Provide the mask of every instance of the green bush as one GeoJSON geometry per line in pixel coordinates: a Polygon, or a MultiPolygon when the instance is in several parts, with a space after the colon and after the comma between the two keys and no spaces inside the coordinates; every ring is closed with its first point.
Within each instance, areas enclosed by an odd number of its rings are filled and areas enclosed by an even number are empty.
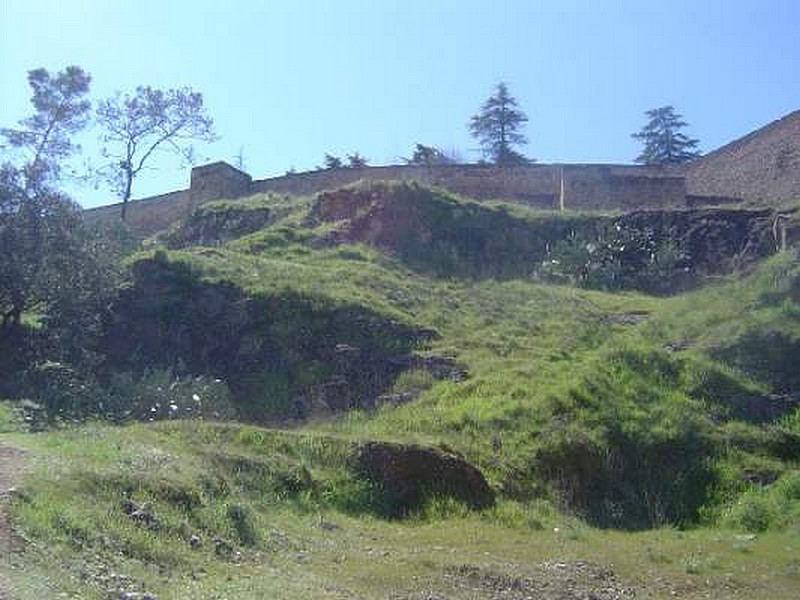
{"type": "Polygon", "coordinates": [[[114,373],[106,386],[97,390],[97,395],[101,398],[97,404],[97,413],[114,421],[134,420],[153,421],[174,418],[197,418],[221,420],[234,418],[236,414],[227,385],[221,380],[205,376],[188,377],[177,377],[168,369],[147,371],[139,378],[127,373],[114,373]]]}
{"type": "Polygon", "coordinates": [[[724,521],[728,526],[752,532],[762,532],[768,530],[775,517],[773,508],[770,503],[769,498],[762,494],[756,492],[752,492],[744,495],[730,510],[726,516],[724,521]]]}
{"type": "Polygon", "coordinates": [[[72,366],[64,363],[52,361],[46,361],[32,365],[25,374],[25,389],[44,409],[50,419],[64,418],[73,419],[80,419],[90,415],[96,415],[101,410],[97,384],[81,374],[72,366]]]}
{"type": "Polygon", "coordinates": [[[245,546],[254,546],[258,544],[259,540],[259,535],[254,520],[254,514],[247,506],[240,504],[231,504],[227,510],[227,516],[240,543],[245,546]]]}
{"type": "Polygon", "coordinates": [[[733,528],[756,532],[771,530],[797,529],[800,525],[800,471],[792,471],[785,474],[772,484],[764,486],[752,487],[744,493],[723,511],[721,520],[722,524],[733,528]]]}
{"type": "Polygon", "coordinates": [[[0,433],[7,433],[19,430],[19,417],[11,402],[0,400],[0,433]]]}

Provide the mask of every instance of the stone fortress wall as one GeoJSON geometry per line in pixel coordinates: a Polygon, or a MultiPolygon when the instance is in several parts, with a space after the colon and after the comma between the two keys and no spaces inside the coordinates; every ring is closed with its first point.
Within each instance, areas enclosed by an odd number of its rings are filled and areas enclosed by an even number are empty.
{"type": "Polygon", "coordinates": [[[683,177],[658,168],[608,165],[534,165],[503,167],[487,165],[394,166],[328,170],[296,174],[253,182],[252,189],[256,192],[270,191],[292,195],[308,195],[327,189],[337,188],[360,180],[371,181],[387,180],[416,181],[426,185],[440,187],[465,196],[480,199],[507,200],[546,210],[604,210],[636,207],[649,208],[661,208],[683,205],[686,191],[683,177]]]}
{"type": "MultiPolygon", "coordinates": [[[[546,210],[618,211],[692,207],[741,201],[771,205],[800,200],[800,110],[795,112],[680,168],[594,164],[535,164],[511,167],[478,164],[425,166],[401,165],[311,171],[258,180],[222,161],[191,169],[190,188],[128,203],[128,222],[138,232],[149,235],[190,214],[198,206],[210,200],[239,198],[263,192],[303,196],[361,181],[402,180],[440,187],[471,198],[507,200],[546,210]]],[[[119,215],[119,204],[85,211],[88,219],[104,219],[119,215]]]]}
{"type": "Polygon", "coordinates": [[[780,204],[785,202],[800,200],[800,110],[791,113],[688,164],[686,170],[687,185],[693,193],[705,196],[722,195],[733,195],[746,201],[756,203],[780,204]]]}
{"type": "MultiPolygon", "coordinates": [[[[669,170],[652,167],[612,165],[532,165],[509,167],[498,167],[493,165],[387,166],[325,170],[293,174],[258,180],[224,162],[217,162],[192,169],[189,188],[146,199],[131,201],[128,206],[128,222],[136,230],[145,234],[153,233],[186,216],[203,203],[213,200],[239,198],[265,192],[299,196],[309,195],[361,181],[413,181],[442,188],[472,198],[511,201],[546,210],[622,210],[668,208],[677,208],[686,206],[686,189],[684,177],[669,170]]],[[[87,210],[87,218],[102,219],[119,214],[120,208],[118,204],[87,210]]]]}

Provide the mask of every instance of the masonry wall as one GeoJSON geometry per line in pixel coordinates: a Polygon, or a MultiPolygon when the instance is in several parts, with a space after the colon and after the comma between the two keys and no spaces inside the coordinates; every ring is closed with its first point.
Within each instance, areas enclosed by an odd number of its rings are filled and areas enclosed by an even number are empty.
{"type": "MultiPolygon", "coordinates": [[[[266,192],[302,196],[340,187],[360,181],[413,180],[427,185],[440,187],[471,198],[507,200],[546,210],[622,210],[675,207],[685,206],[686,191],[683,177],[658,168],[635,166],[601,165],[531,165],[501,168],[491,165],[447,165],[426,167],[408,165],[315,171],[253,181],[250,176],[221,161],[192,169],[190,189],[143,200],[131,201],[128,207],[129,222],[133,229],[143,235],[149,235],[188,215],[199,205],[210,200],[235,198],[266,192]]],[[[89,218],[104,218],[119,215],[119,205],[86,211],[89,218]]]]}
{"type": "Polygon", "coordinates": [[[431,167],[409,166],[369,167],[361,169],[343,169],[295,174],[252,182],[251,192],[273,192],[294,195],[309,195],[327,189],[332,189],[358,181],[397,180],[414,180],[427,185],[437,186],[472,198],[510,200],[543,209],[603,210],[661,208],[671,206],[683,206],[686,192],[683,177],[661,169],[648,167],[604,165],[534,165],[502,168],[491,165],[445,165],[431,167]]]}
{"type": "Polygon", "coordinates": [[[686,191],[684,178],[664,169],[651,167],[602,165],[574,165],[564,167],[564,208],[574,210],[631,210],[677,208],[684,207],[686,191]]]}
{"type": "Polygon", "coordinates": [[[193,168],[191,172],[189,207],[190,211],[205,202],[216,199],[235,198],[249,195],[253,193],[251,176],[222,161],[193,168]]]}
{"type": "Polygon", "coordinates": [[[687,187],[690,195],[729,197],[740,199],[755,203],[779,204],[800,199],[800,111],[796,111],[780,119],[690,163],[686,169],[687,187]]]}
{"type": "MultiPolygon", "coordinates": [[[[151,235],[166,228],[175,221],[185,218],[189,212],[190,190],[180,190],[145,199],[130,201],[127,210],[127,222],[133,231],[144,236],[151,235]]],[[[121,203],[105,206],[84,210],[84,216],[89,223],[120,219],[121,214],[121,203]]]]}

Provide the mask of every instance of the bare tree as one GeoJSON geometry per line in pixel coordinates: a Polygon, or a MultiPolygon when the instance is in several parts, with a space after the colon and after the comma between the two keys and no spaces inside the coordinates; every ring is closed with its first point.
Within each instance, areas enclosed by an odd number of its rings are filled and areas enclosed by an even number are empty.
{"type": "Polygon", "coordinates": [[[179,155],[189,163],[193,162],[193,141],[211,142],[216,139],[213,127],[213,120],[205,111],[202,95],[187,88],[160,90],[145,86],[138,86],[134,94],[120,94],[99,103],[96,113],[97,122],[102,128],[103,156],[110,161],[102,174],[122,199],[122,220],[126,220],[127,204],[131,196],[134,181],[158,150],[179,155]]]}

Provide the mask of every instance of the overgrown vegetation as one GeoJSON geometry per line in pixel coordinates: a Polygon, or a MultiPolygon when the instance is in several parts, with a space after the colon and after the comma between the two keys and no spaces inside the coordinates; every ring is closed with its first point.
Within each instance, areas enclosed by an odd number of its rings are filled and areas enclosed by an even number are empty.
{"type": "MultiPolygon", "coordinates": [[[[34,361],[19,353],[11,402],[0,404],[0,432],[27,429],[26,416],[41,410],[49,427],[75,419],[85,424],[33,438],[16,433],[3,436],[47,459],[12,504],[15,524],[33,543],[28,570],[53,568],[58,588],[101,597],[109,592],[108,569],[166,593],[217,593],[226,588],[248,597],[235,573],[269,568],[297,575],[303,552],[316,552],[328,562],[311,570],[325,581],[279,579],[296,592],[305,584],[317,591],[362,567],[343,568],[330,536],[341,535],[348,557],[362,530],[422,539],[429,530],[456,540],[467,522],[482,536],[549,535],[554,528],[571,540],[623,539],[605,530],[698,529],[686,539],[704,539],[708,527],[733,540],[749,531],[782,540],[800,527],[797,490],[800,448],[796,350],[800,347],[800,257],[790,251],[762,262],[763,214],[718,211],[704,215],[702,228],[687,214],[591,218],[582,215],[548,216],[477,204],[415,185],[362,186],[295,202],[274,195],[206,206],[189,221],[126,262],[127,279],[101,313],[82,305],[97,324],[76,347],[91,349],[91,359],[48,353],[58,338],[49,308],[20,322],[21,331],[38,343],[34,361]],[[356,475],[352,450],[363,441],[411,442],[462,458],[481,470],[498,496],[497,504],[476,514],[452,496],[430,496],[404,523],[387,522],[385,489],[356,475]],[[696,285],[712,269],[699,258],[705,251],[729,278],[691,293],[664,295],[682,287],[689,254],[696,285]],[[90,574],[86,584],[69,583],[74,568],[66,556],[76,555],[90,574]],[[278,424],[292,430],[274,431],[228,421],[234,419],[278,424]],[[161,421],[118,428],[88,421],[161,421]],[[752,240],[747,261],[738,255],[742,239],[752,240]],[[225,588],[217,583],[230,575],[237,583],[225,588]],[[642,288],[660,295],[646,295],[623,288],[642,288]]],[[[658,568],[708,576],[715,560],[675,540],[666,555],[653,549],[658,568]]],[[[439,565],[430,568],[408,554],[406,563],[436,579],[439,565]]],[[[730,542],[724,561],[751,560],[730,542]]],[[[463,539],[453,545],[483,547],[463,539]]]]}
{"type": "Polygon", "coordinates": [[[541,213],[500,203],[489,206],[414,184],[377,182],[359,184],[338,191],[320,194],[310,214],[315,220],[333,227],[321,237],[327,244],[364,242],[397,255],[403,263],[418,271],[440,277],[477,278],[529,278],[602,290],[635,289],[657,294],[669,294],[690,289],[713,277],[741,271],[774,251],[769,211],[719,210],[638,212],[615,216],[541,213]]]}

